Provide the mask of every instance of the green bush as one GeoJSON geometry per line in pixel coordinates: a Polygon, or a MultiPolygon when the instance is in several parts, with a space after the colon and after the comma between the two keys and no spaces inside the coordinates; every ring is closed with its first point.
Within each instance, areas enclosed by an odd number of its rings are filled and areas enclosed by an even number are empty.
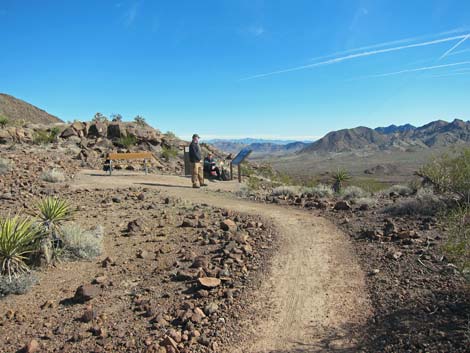
{"type": "Polygon", "coordinates": [[[101,113],[99,112],[97,112],[94,116],[92,120],[93,122],[104,123],[108,121],[108,118],[101,113]]]}
{"type": "Polygon", "coordinates": [[[470,203],[470,148],[465,148],[459,152],[455,152],[452,154],[444,154],[436,158],[427,164],[420,168],[417,174],[424,178],[424,182],[432,184],[437,192],[444,193],[450,193],[458,195],[464,203],[470,203]]]}
{"type": "Polygon", "coordinates": [[[0,115],[0,126],[1,128],[5,128],[9,123],[9,119],[4,116],[0,115]]]}
{"type": "Polygon", "coordinates": [[[137,144],[137,138],[135,135],[129,134],[130,135],[120,137],[117,141],[117,144],[125,148],[128,148],[137,144]]]}
{"type": "Polygon", "coordinates": [[[171,131],[167,131],[165,134],[166,137],[170,139],[176,139],[177,137],[175,133],[171,131]]]}
{"type": "Polygon", "coordinates": [[[91,259],[97,257],[102,253],[103,245],[103,236],[101,226],[93,230],[83,230],[78,224],[70,223],[62,226],[60,231],[64,256],[77,259],[91,259]]]}
{"type": "Polygon", "coordinates": [[[465,277],[470,281],[470,207],[468,206],[461,207],[452,211],[445,216],[444,222],[447,236],[447,240],[444,246],[444,250],[448,257],[465,277]]]}
{"type": "Polygon", "coordinates": [[[162,157],[168,161],[173,158],[177,157],[178,153],[178,150],[172,147],[163,146],[162,151],[161,153],[162,157]]]}
{"type": "Polygon", "coordinates": [[[0,220],[0,274],[7,276],[10,279],[28,271],[29,273],[29,268],[27,262],[31,255],[38,250],[40,240],[44,234],[44,230],[29,218],[20,218],[16,216],[14,217],[8,217],[0,220]]]}
{"type": "Polygon", "coordinates": [[[52,143],[56,140],[58,133],[58,128],[54,128],[50,130],[52,131],[42,130],[38,130],[34,132],[33,137],[33,143],[35,144],[42,145],[52,143]]]}

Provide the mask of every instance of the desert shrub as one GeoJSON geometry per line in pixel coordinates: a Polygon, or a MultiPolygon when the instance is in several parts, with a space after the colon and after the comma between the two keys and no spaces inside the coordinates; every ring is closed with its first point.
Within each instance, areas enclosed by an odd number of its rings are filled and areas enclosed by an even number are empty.
{"type": "Polygon", "coordinates": [[[444,250],[448,257],[465,277],[470,281],[470,207],[467,205],[453,210],[445,215],[443,222],[446,230],[447,240],[444,246],[444,250]]]}
{"type": "Polygon", "coordinates": [[[161,154],[163,158],[167,160],[168,161],[178,156],[178,150],[172,147],[163,146],[161,154]]]}
{"type": "Polygon", "coordinates": [[[253,176],[248,177],[246,185],[247,187],[250,191],[259,190],[261,186],[261,179],[257,177],[252,175],[253,176]]]}
{"type": "Polygon", "coordinates": [[[5,128],[9,123],[9,119],[4,116],[0,115],[0,126],[1,128],[5,128]]]}
{"type": "Polygon", "coordinates": [[[178,137],[176,135],[175,133],[171,131],[167,131],[165,134],[166,137],[170,139],[174,139],[178,137]]]}
{"type": "Polygon", "coordinates": [[[29,291],[32,286],[37,283],[37,278],[34,273],[30,272],[28,273],[24,273],[15,277],[11,277],[0,275],[0,298],[13,294],[24,294],[29,291]]]}
{"type": "Polygon", "coordinates": [[[239,190],[236,193],[237,196],[242,198],[246,198],[251,194],[253,190],[248,184],[243,184],[241,185],[239,190]]]}
{"type": "Polygon", "coordinates": [[[54,134],[45,130],[36,130],[33,135],[33,143],[39,145],[48,144],[54,142],[56,136],[52,135],[54,134]]]}
{"type": "Polygon", "coordinates": [[[44,181],[52,183],[64,182],[65,180],[65,175],[60,171],[56,169],[51,169],[51,170],[43,172],[41,175],[41,179],[44,181]]]}
{"type": "Polygon", "coordinates": [[[120,137],[117,141],[117,144],[125,148],[128,148],[137,144],[137,138],[135,135],[129,134],[130,135],[120,137]]]}
{"type": "Polygon", "coordinates": [[[299,193],[299,189],[298,187],[290,186],[281,186],[274,188],[271,193],[272,196],[285,196],[292,197],[299,193]]]}
{"type": "Polygon", "coordinates": [[[138,115],[134,118],[134,122],[138,125],[141,126],[145,126],[146,124],[145,118],[139,115],[138,115]]]}
{"type": "Polygon", "coordinates": [[[355,199],[362,198],[366,197],[369,194],[361,188],[357,186],[349,186],[345,188],[344,188],[342,192],[341,193],[342,197],[346,200],[350,200],[355,199]]]}
{"type": "Polygon", "coordinates": [[[354,204],[361,206],[365,205],[369,207],[372,207],[376,205],[377,204],[377,200],[371,197],[362,197],[354,200],[354,204]]]}
{"type": "Polygon", "coordinates": [[[401,196],[409,196],[415,193],[415,192],[413,189],[406,185],[397,184],[392,186],[386,190],[384,191],[388,194],[392,193],[392,192],[396,193],[401,196]]]}
{"type": "Polygon", "coordinates": [[[385,208],[384,212],[394,216],[413,215],[433,216],[437,214],[444,209],[446,205],[444,201],[434,194],[432,190],[427,188],[424,188],[419,190],[415,196],[410,198],[405,199],[401,199],[393,204],[385,208]]]}
{"type": "Polygon", "coordinates": [[[351,174],[350,176],[349,172],[344,169],[338,169],[338,170],[332,173],[331,174],[331,178],[333,185],[332,184],[333,189],[336,193],[340,193],[345,183],[349,181],[351,178],[351,174]]]}
{"type": "Polygon", "coordinates": [[[11,160],[3,158],[0,158],[0,175],[6,174],[8,172],[12,170],[13,166],[13,164],[11,160]]]}
{"type": "Polygon", "coordinates": [[[323,184],[318,184],[318,185],[311,187],[305,187],[300,190],[304,194],[309,194],[317,198],[325,198],[332,197],[334,193],[332,188],[330,186],[323,184]]]}
{"type": "Polygon", "coordinates": [[[110,118],[112,119],[112,122],[122,122],[123,118],[121,114],[111,114],[110,118]]]}
{"type": "Polygon", "coordinates": [[[0,274],[6,276],[10,279],[28,271],[29,273],[29,269],[27,262],[30,256],[38,250],[40,240],[45,231],[29,218],[20,218],[16,216],[14,217],[8,217],[0,220],[0,274]]]}
{"type": "Polygon", "coordinates": [[[423,177],[425,182],[432,184],[436,191],[442,193],[450,193],[458,195],[464,203],[470,203],[470,148],[465,148],[459,152],[452,154],[444,154],[436,158],[427,164],[420,168],[417,174],[422,177],[423,177]]]}
{"type": "Polygon", "coordinates": [[[93,230],[84,230],[77,224],[73,223],[69,223],[62,226],[60,231],[62,243],[63,255],[70,258],[83,259],[91,259],[98,256],[102,253],[103,245],[103,232],[102,227],[98,227],[93,230]]]}

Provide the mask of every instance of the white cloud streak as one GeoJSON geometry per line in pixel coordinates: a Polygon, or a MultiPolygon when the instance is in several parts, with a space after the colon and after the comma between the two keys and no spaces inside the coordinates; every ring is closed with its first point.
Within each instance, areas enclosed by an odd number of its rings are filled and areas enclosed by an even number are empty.
{"type": "Polygon", "coordinates": [[[446,64],[430,66],[404,70],[393,72],[381,74],[366,76],[367,78],[378,77],[384,77],[398,75],[406,73],[434,70],[437,69],[451,67],[463,65],[470,65],[470,61],[464,61],[462,62],[461,62],[446,64]]]}
{"type": "Polygon", "coordinates": [[[463,38],[457,43],[443,54],[439,59],[440,60],[441,60],[447,56],[452,52],[464,42],[469,38],[470,38],[470,35],[468,35],[463,38]]]}
{"type": "Polygon", "coordinates": [[[244,78],[239,81],[243,81],[266,77],[279,74],[308,69],[321,66],[333,64],[358,58],[365,57],[408,49],[429,46],[452,41],[467,38],[470,36],[470,34],[460,35],[454,36],[438,39],[417,43],[381,49],[357,53],[344,56],[338,57],[332,59],[311,64],[304,65],[286,69],[256,75],[244,78]]]}

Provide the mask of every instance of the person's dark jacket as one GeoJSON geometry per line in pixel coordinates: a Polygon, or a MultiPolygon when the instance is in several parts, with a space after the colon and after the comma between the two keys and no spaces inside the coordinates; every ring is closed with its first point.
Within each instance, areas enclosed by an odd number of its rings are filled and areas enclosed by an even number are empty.
{"type": "Polygon", "coordinates": [[[196,163],[200,162],[202,158],[201,153],[201,151],[198,143],[195,143],[193,140],[189,146],[189,159],[191,163],[196,163]]]}

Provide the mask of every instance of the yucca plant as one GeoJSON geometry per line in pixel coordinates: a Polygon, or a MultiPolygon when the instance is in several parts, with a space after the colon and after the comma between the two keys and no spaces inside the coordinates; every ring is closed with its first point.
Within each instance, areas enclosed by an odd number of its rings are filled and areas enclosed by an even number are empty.
{"type": "Polygon", "coordinates": [[[338,169],[338,170],[332,173],[332,177],[331,177],[333,184],[333,189],[335,193],[340,193],[344,185],[347,181],[351,179],[351,177],[348,171],[344,169],[338,169]]]}
{"type": "Polygon", "coordinates": [[[70,219],[71,219],[72,213],[70,205],[67,201],[54,197],[47,197],[39,202],[37,206],[39,213],[39,217],[47,235],[42,241],[41,247],[47,263],[51,262],[54,253],[58,251],[60,246],[59,229],[60,224],[70,219]]]}
{"type": "Polygon", "coordinates": [[[44,234],[44,229],[29,218],[20,218],[16,216],[14,217],[8,217],[4,219],[0,219],[0,274],[8,276],[10,281],[12,277],[16,277],[21,274],[30,271],[26,262],[30,255],[38,250],[40,240],[44,234]]]}

